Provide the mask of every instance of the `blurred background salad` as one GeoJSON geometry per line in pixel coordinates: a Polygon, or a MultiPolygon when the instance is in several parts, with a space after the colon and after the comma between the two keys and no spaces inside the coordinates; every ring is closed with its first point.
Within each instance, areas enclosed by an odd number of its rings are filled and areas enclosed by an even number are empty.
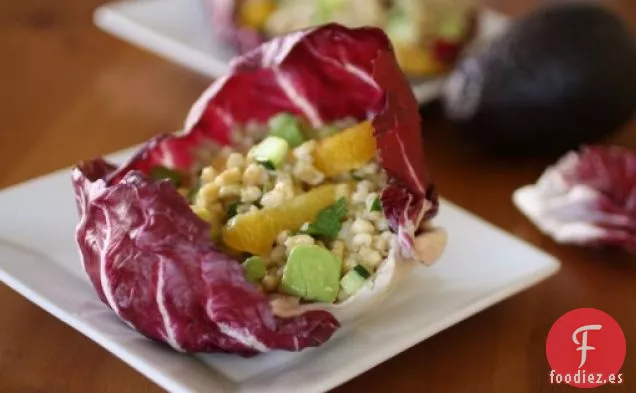
{"type": "Polygon", "coordinates": [[[240,52],[252,49],[264,40],[284,33],[332,22],[351,27],[372,26],[382,28],[392,40],[398,60],[405,73],[414,78],[428,77],[441,74],[449,70],[460,54],[462,49],[474,34],[475,26],[476,4],[474,0],[204,0],[215,20],[214,29],[240,52]]]}

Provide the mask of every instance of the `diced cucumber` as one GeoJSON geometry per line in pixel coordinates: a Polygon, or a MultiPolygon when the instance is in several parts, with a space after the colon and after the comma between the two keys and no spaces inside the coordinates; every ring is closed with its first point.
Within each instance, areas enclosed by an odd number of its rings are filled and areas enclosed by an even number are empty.
{"type": "Polygon", "coordinates": [[[354,271],[363,278],[366,279],[370,277],[371,275],[365,267],[361,265],[356,265],[352,270],[354,271]]]}
{"type": "Polygon", "coordinates": [[[370,273],[361,265],[357,265],[342,277],[340,284],[341,290],[349,296],[353,295],[357,291],[366,283],[366,279],[370,277],[370,273]]]}
{"type": "Polygon", "coordinates": [[[245,269],[246,278],[250,281],[255,282],[259,281],[266,276],[267,272],[266,264],[261,257],[257,256],[251,256],[245,260],[242,264],[245,269]]]}
{"type": "Polygon", "coordinates": [[[445,39],[451,41],[459,40],[465,34],[466,26],[466,21],[463,15],[451,15],[443,19],[439,33],[439,38],[445,39]]]}
{"type": "Polygon", "coordinates": [[[395,8],[390,12],[388,21],[385,30],[387,34],[394,43],[408,43],[413,44],[419,42],[420,33],[416,21],[401,9],[395,8]]]}
{"type": "Polygon", "coordinates": [[[303,133],[300,120],[294,115],[287,113],[282,113],[271,118],[268,123],[270,131],[269,134],[286,140],[291,147],[297,147],[305,141],[305,137],[303,133]]]}
{"type": "Polygon", "coordinates": [[[265,139],[253,149],[252,154],[254,160],[260,163],[268,169],[273,170],[280,168],[286,159],[289,148],[288,142],[282,138],[274,136],[270,136],[265,139]]]}

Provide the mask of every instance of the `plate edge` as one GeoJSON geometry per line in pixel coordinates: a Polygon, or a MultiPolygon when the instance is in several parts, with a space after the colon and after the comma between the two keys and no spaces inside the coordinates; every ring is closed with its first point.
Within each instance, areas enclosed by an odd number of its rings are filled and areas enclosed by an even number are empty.
{"type": "Polygon", "coordinates": [[[328,382],[324,385],[329,388],[323,390],[307,391],[305,393],[323,393],[340,386],[347,382],[352,380],[369,371],[381,364],[418,345],[440,333],[504,301],[527,290],[552,277],[560,270],[561,266],[560,262],[553,257],[549,256],[546,260],[548,264],[541,270],[539,270],[533,275],[517,281],[516,285],[491,295],[486,296],[475,302],[468,312],[456,312],[445,318],[440,322],[433,324],[430,329],[413,343],[409,342],[395,346],[397,349],[390,351],[388,356],[375,359],[369,363],[369,367],[361,367],[353,372],[347,379],[336,382],[328,382]]]}
{"type": "MultiPolygon", "coordinates": [[[[121,343],[111,341],[102,334],[86,324],[81,318],[77,317],[45,296],[41,292],[27,284],[23,280],[8,273],[0,267],[0,282],[4,284],[36,306],[94,342],[101,348],[156,384],[172,393],[199,393],[185,386],[181,382],[158,370],[139,355],[133,354],[121,343]]],[[[202,364],[206,371],[214,372],[214,370],[202,364]]],[[[191,357],[191,360],[200,363],[196,358],[191,357]]],[[[228,383],[226,377],[223,382],[228,383]]]]}
{"type": "Polygon", "coordinates": [[[198,73],[209,78],[215,79],[228,71],[227,65],[210,61],[208,56],[202,56],[200,52],[189,48],[168,37],[159,34],[150,29],[141,27],[124,16],[115,11],[116,8],[136,4],[130,1],[108,3],[96,8],[93,14],[93,22],[100,29],[138,48],[154,54],[168,62],[177,64],[182,67],[198,73]],[[195,62],[187,62],[187,58],[196,58],[195,62]],[[121,26],[115,29],[114,26],[121,26]]]}

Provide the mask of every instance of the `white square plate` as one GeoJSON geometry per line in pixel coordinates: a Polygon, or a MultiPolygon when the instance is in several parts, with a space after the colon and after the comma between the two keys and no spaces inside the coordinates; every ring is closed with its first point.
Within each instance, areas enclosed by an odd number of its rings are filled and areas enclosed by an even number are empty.
{"type": "MultiPolygon", "coordinates": [[[[551,257],[446,201],[442,202],[438,223],[447,228],[450,237],[447,251],[439,262],[431,268],[418,270],[389,299],[366,318],[353,325],[346,326],[322,347],[293,354],[278,352],[247,359],[229,355],[192,356],[175,353],[145,339],[120,322],[98,299],[81,266],[74,239],[74,231],[78,218],[71,187],[70,170],[63,170],[2,191],[0,197],[0,279],[30,300],[87,336],[170,392],[186,392],[293,393],[301,386],[303,393],[323,392],[341,384],[442,330],[554,274],[559,268],[559,263],[551,257]]],[[[130,154],[130,150],[112,156],[119,162],[130,154]]]]}
{"type": "MultiPolygon", "coordinates": [[[[235,52],[214,38],[208,17],[201,0],[131,0],[107,4],[97,9],[94,16],[95,22],[100,28],[126,41],[148,50],[185,67],[216,79],[227,72],[229,61],[235,56],[235,52]]],[[[480,13],[479,24],[479,33],[469,50],[477,50],[504,31],[509,22],[507,17],[492,10],[484,10],[480,13]]],[[[412,86],[415,95],[420,103],[425,103],[436,99],[440,94],[445,78],[441,77],[424,81],[414,82],[412,86]]]]}

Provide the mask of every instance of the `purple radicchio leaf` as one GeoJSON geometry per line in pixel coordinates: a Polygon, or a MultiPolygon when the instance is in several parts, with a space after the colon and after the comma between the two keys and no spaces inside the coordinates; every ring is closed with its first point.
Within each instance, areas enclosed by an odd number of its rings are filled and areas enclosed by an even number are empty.
{"type": "Polygon", "coordinates": [[[130,172],[116,185],[109,186],[101,179],[113,168],[101,159],[77,166],[73,173],[73,183],[81,218],[76,235],[84,266],[100,298],[124,321],[149,338],[165,343],[178,351],[195,352],[229,352],[249,355],[274,349],[294,351],[323,344],[340,325],[328,312],[312,311],[294,318],[282,319],[274,316],[267,297],[245,279],[243,269],[239,263],[215,249],[209,241],[210,227],[193,213],[185,200],[168,181],[154,181],[137,172],[130,172]]]}
{"type": "Polygon", "coordinates": [[[575,152],[570,152],[545,171],[536,184],[523,187],[514,194],[514,201],[517,206],[538,228],[558,242],[587,246],[619,246],[636,253],[636,153],[625,148],[613,146],[586,146],[575,152]]]}

